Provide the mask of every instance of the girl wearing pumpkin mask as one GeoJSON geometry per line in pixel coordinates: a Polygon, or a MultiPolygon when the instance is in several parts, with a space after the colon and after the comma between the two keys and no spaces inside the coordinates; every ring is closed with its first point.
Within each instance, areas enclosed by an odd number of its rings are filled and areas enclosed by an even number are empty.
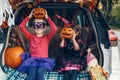
{"type": "MultiPolygon", "coordinates": [[[[59,61],[55,63],[59,66],[58,70],[59,68],[59,71],[63,73],[63,80],[77,80],[77,76],[80,71],[81,70],[83,69],[85,62],[84,58],[80,57],[80,49],[82,45],[82,42],[80,38],[80,34],[81,30],[80,31],[80,26],[75,26],[72,24],[68,23],[64,23],[64,27],[62,29],[60,34],[61,38],[60,47],[61,55],[63,52],[63,56],[59,59],[56,61],[59,61]]],[[[57,16],[59,17],[58,14],[57,16]]]]}
{"type": "MultiPolygon", "coordinates": [[[[57,27],[56,26],[48,15],[46,10],[43,11],[45,12],[41,12],[44,17],[45,18],[43,18],[35,17],[35,14],[34,16],[35,12],[34,14],[35,9],[33,9],[29,15],[30,16],[28,16],[24,19],[20,25],[20,28],[25,37],[27,38],[30,43],[30,56],[29,54],[30,58],[29,56],[18,69],[22,72],[27,74],[26,80],[44,80],[44,74],[45,74],[47,70],[52,70],[55,65],[55,61],[54,60],[49,58],[48,55],[48,48],[50,41],[55,34],[57,29],[57,27]],[[35,33],[35,34],[30,33],[26,28],[25,26],[27,22],[28,22],[30,18],[34,17],[36,18],[35,19],[34,22],[33,26],[35,33]],[[51,29],[49,33],[45,35],[44,32],[46,28],[45,27],[46,20],[49,24],[51,29]]],[[[22,56],[22,58],[26,57],[26,55],[24,54],[20,56],[22,56]]]]}

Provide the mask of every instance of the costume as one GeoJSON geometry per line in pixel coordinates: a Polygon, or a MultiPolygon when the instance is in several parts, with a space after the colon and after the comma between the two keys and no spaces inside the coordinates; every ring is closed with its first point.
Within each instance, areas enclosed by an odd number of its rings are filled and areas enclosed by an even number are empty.
{"type": "Polygon", "coordinates": [[[61,19],[64,24],[64,25],[60,33],[60,35],[62,39],[60,43],[60,51],[62,52],[59,52],[63,55],[59,58],[56,58],[59,60],[56,60],[57,66],[59,67],[57,67],[60,73],[61,71],[63,74],[63,80],[77,80],[77,76],[80,70],[84,69],[85,67],[86,61],[84,60],[87,60],[83,57],[80,57],[80,50],[83,44],[82,40],[80,38],[80,26],[77,32],[77,30],[76,26],[70,23],[68,22],[70,21],[68,21],[62,17],[58,15],[56,15],[58,19],[61,19]]]}
{"type": "Polygon", "coordinates": [[[24,60],[22,65],[17,69],[23,73],[26,73],[29,69],[31,67],[40,67],[48,69],[46,70],[51,70],[53,69],[55,65],[55,61],[52,59],[48,58],[48,46],[52,37],[55,35],[57,28],[50,18],[49,16],[47,19],[47,20],[51,28],[51,32],[50,30],[49,34],[45,35],[42,37],[38,37],[35,35],[30,33],[25,27],[26,23],[29,21],[29,17],[26,17],[20,25],[20,28],[25,37],[27,38],[30,44],[30,56],[29,54],[25,52],[26,53],[20,56],[24,59],[24,60]],[[26,58],[27,56],[27,60],[26,58]]]}
{"type": "Polygon", "coordinates": [[[93,80],[108,80],[108,73],[100,66],[99,66],[96,58],[92,53],[91,55],[90,51],[88,51],[87,59],[88,71],[90,72],[92,79],[93,80]]]}
{"type": "MultiPolygon", "coordinates": [[[[71,39],[66,39],[65,44],[65,46],[64,47],[60,47],[61,50],[59,51],[63,51],[63,56],[59,59],[60,63],[58,63],[62,65],[59,65],[59,71],[62,72],[63,72],[64,76],[63,75],[63,80],[77,80],[77,76],[80,70],[84,69],[86,65],[85,66],[86,63],[85,58],[80,57],[80,50],[74,50],[74,48],[73,43],[69,40],[71,39]]],[[[78,46],[82,46],[82,42],[81,39],[77,39],[78,44],[81,44],[78,46]]],[[[62,52],[61,53],[62,55],[62,52]]]]}

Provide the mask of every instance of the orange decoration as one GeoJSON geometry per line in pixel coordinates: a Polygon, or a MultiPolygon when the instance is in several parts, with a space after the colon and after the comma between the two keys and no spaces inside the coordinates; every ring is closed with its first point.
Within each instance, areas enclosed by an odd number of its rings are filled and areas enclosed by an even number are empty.
{"type": "Polygon", "coordinates": [[[66,28],[62,28],[61,34],[60,32],[61,37],[70,39],[74,36],[73,35],[74,30],[73,29],[69,27],[64,27],[66,28]]]}
{"type": "Polygon", "coordinates": [[[43,13],[45,13],[45,9],[43,8],[36,8],[35,10],[34,8],[33,15],[34,17],[39,19],[43,19],[45,17],[43,13]]]}
{"type": "Polygon", "coordinates": [[[5,62],[8,66],[12,68],[17,68],[20,64],[21,66],[22,60],[23,59],[19,56],[24,52],[23,48],[22,48],[18,46],[17,47],[7,48],[5,54],[5,62]]]}
{"type": "Polygon", "coordinates": [[[6,20],[4,21],[2,21],[2,25],[0,27],[3,29],[8,27],[8,21],[6,20]]]}
{"type": "Polygon", "coordinates": [[[18,9],[18,5],[22,2],[24,1],[22,0],[8,0],[13,9],[18,9]]]}

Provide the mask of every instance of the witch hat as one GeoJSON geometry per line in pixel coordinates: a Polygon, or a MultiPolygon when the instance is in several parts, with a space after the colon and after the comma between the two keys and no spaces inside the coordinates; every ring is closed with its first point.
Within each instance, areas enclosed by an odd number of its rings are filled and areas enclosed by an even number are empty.
{"type": "Polygon", "coordinates": [[[73,25],[73,24],[69,22],[69,21],[62,17],[58,15],[56,15],[57,18],[62,20],[62,21],[64,24],[63,28],[64,27],[72,27],[73,25]]]}

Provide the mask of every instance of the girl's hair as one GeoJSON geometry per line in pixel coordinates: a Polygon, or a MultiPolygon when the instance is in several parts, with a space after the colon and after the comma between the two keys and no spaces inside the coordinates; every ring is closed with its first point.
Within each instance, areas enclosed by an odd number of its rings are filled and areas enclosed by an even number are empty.
{"type": "Polygon", "coordinates": [[[33,27],[34,19],[36,18],[32,17],[32,19],[31,17],[28,23],[29,28],[30,27],[33,27]]]}
{"type": "Polygon", "coordinates": [[[77,34],[76,38],[80,38],[81,36],[81,29],[80,25],[73,25],[72,27],[78,35],[77,34]]]}

